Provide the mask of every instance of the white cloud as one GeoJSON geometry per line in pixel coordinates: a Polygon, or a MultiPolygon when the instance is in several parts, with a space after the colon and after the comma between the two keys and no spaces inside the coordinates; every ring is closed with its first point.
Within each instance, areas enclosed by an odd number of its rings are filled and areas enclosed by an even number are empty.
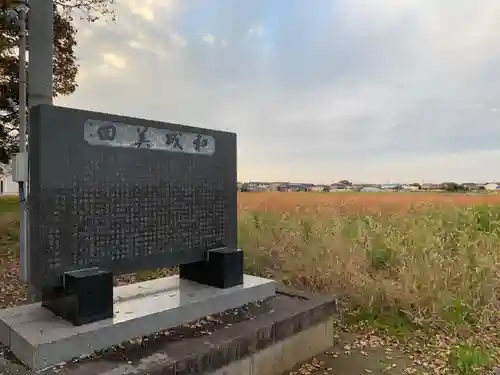
{"type": "Polygon", "coordinates": [[[126,68],[127,67],[127,63],[126,59],[122,56],[118,55],[114,53],[104,53],[103,55],[103,59],[105,66],[122,70],[126,68]]]}
{"type": "Polygon", "coordinates": [[[132,14],[137,15],[150,22],[154,22],[159,13],[163,16],[166,13],[173,13],[176,9],[177,1],[173,0],[143,0],[139,1],[135,0],[122,0],[120,3],[128,7],[129,10],[132,14]]]}
{"type": "Polygon", "coordinates": [[[248,30],[248,34],[252,36],[261,37],[263,36],[265,32],[265,28],[264,26],[260,24],[257,24],[253,26],[248,30]]]}
{"type": "Polygon", "coordinates": [[[216,37],[212,34],[208,33],[204,33],[201,38],[202,38],[203,41],[209,44],[214,44],[216,41],[216,37]]]}
{"type": "Polygon", "coordinates": [[[244,1],[230,8],[224,0],[194,0],[188,3],[177,0],[153,0],[141,2],[126,0],[118,7],[118,24],[85,26],[79,38],[78,54],[81,64],[80,87],[72,97],[62,99],[60,103],[82,108],[230,130],[238,133],[240,179],[252,179],[329,181],[345,178],[367,181],[397,181],[498,179],[494,167],[500,158],[499,66],[500,4],[497,0],[400,0],[338,0],[333,8],[330,0],[318,0],[314,8],[298,0],[276,0],[272,7],[265,0],[244,1]],[[202,42],[222,48],[201,48],[200,37],[202,42]],[[136,87],[143,87],[138,99],[136,87]]]}
{"type": "Polygon", "coordinates": [[[174,44],[180,47],[186,47],[187,43],[186,39],[182,37],[182,36],[175,32],[174,32],[170,34],[170,37],[174,44]]]}

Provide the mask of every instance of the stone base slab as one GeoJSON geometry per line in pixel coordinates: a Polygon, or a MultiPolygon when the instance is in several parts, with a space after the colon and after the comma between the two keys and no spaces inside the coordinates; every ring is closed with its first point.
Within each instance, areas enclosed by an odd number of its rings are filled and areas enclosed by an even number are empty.
{"type": "Polygon", "coordinates": [[[275,375],[288,374],[288,371],[298,364],[306,361],[313,357],[330,349],[335,343],[335,337],[334,320],[331,318],[323,322],[316,324],[281,341],[274,343],[270,346],[247,357],[236,361],[222,368],[209,373],[208,375],[275,375]]]}
{"type": "MultiPolygon", "coordinates": [[[[258,304],[256,309],[248,308],[241,314],[247,317],[240,321],[235,320],[228,324],[228,320],[217,326],[210,328],[202,324],[203,318],[192,325],[195,331],[187,334],[181,329],[181,333],[169,329],[169,334],[154,338],[142,345],[138,345],[116,352],[110,351],[99,356],[64,365],[44,372],[45,375],[186,375],[194,374],[235,375],[245,374],[258,375],[278,375],[333,345],[335,328],[331,319],[338,311],[337,303],[334,297],[316,297],[290,290],[278,289],[276,296],[258,304]],[[248,311],[254,311],[248,317],[248,311]]],[[[26,375],[31,374],[26,368],[8,356],[0,357],[0,374],[5,375],[26,375]]],[[[238,308],[224,313],[226,318],[236,316],[238,308]]],[[[217,315],[203,319],[212,322],[217,315]]]]}
{"type": "Polygon", "coordinates": [[[40,371],[69,360],[117,345],[133,338],[146,336],[199,319],[205,316],[242,306],[250,302],[267,299],[275,294],[276,282],[249,275],[244,275],[244,285],[221,289],[200,284],[173,276],[114,288],[114,318],[80,326],[76,326],[55,316],[38,303],[11,308],[0,312],[0,342],[10,349],[19,360],[34,371],[40,371]]]}

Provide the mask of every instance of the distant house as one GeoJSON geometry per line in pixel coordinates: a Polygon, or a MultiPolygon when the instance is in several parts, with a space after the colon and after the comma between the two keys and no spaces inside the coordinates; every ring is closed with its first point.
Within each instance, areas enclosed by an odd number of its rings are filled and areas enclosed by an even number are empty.
{"type": "Polygon", "coordinates": [[[421,185],[421,190],[428,190],[426,191],[433,190],[440,190],[442,188],[439,184],[425,183],[421,185]]]}
{"type": "Polygon", "coordinates": [[[18,185],[17,183],[13,181],[10,169],[7,165],[0,164],[1,173],[0,178],[0,195],[14,195],[18,194],[18,185]]]}
{"type": "Polygon", "coordinates": [[[330,187],[326,185],[314,185],[311,189],[311,191],[318,192],[328,192],[330,189],[330,187]]]}
{"type": "Polygon", "coordinates": [[[18,194],[18,184],[13,181],[11,175],[5,175],[7,176],[2,176],[0,179],[0,195],[14,195],[18,194]]]}
{"type": "Polygon", "coordinates": [[[489,191],[493,191],[500,190],[500,184],[496,183],[489,183],[484,185],[484,188],[489,191]]]}
{"type": "Polygon", "coordinates": [[[269,188],[270,184],[266,182],[251,182],[249,183],[258,189],[261,190],[267,190],[269,188]]]}
{"type": "Polygon", "coordinates": [[[421,189],[421,185],[417,183],[412,183],[408,185],[404,185],[403,188],[404,190],[413,191],[417,191],[421,189]]]}
{"type": "Polygon", "coordinates": [[[482,187],[478,184],[474,183],[463,183],[461,186],[462,189],[468,191],[476,191],[480,189],[482,187]]]}
{"type": "Polygon", "coordinates": [[[284,184],[282,183],[271,183],[268,188],[269,191],[271,191],[275,192],[280,191],[280,187],[284,184]]]}
{"type": "Polygon", "coordinates": [[[359,184],[354,184],[350,187],[353,191],[357,192],[361,191],[362,188],[366,186],[359,184]]]}
{"type": "Polygon", "coordinates": [[[253,185],[250,185],[250,184],[246,186],[245,190],[242,191],[249,192],[259,192],[263,191],[259,188],[253,185]]]}
{"type": "Polygon", "coordinates": [[[385,184],[381,185],[381,189],[384,190],[401,190],[403,185],[395,183],[390,183],[392,184],[385,184]]]}
{"type": "Polygon", "coordinates": [[[336,184],[341,185],[343,185],[347,187],[351,187],[353,184],[348,180],[341,180],[337,182],[336,183],[336,184]]]}
{"type": "Polygon", "coordinates": [[[242,183],[240,186],[239,191],[244,192],[258,192],[263,190],[257,185],[253,183],[242,183]]]}
{"type": "Polygon", "coordinates": [[[380,187],[376,186],[362,186],[359,191],[362,192],[379,192],[383,191],[380,187]]]}
{"type": "Polygon", "coordinates": [[[289,184],[284,184],[279,187],[279,191],[286,192],[302,192],[311,191],[311,187],[310,184],[303,184],[291,183],[287,183],[289,184]]]}
{"type": "Polygon", "coordinates": [[[404,191],[416,191],[420,190],[420,185],[416,184],[402,184],[401,186],[401,190],[404,191]]]}
{"type": "Polygon", "coordinates": [[[343,191],[351,187],[341,183],[334,183],[329,186],[329,191],[332,192],[339,191],[343,191]]]}

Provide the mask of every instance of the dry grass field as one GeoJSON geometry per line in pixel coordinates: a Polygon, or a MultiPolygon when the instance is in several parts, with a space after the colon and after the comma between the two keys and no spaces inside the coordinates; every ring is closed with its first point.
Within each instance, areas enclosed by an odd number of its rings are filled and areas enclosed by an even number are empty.
{"type": "Polygon", "coordinates": [[[438,207],[490,205],[500,204],[500,194],[468,194],[446,193],[418,193],[414,192],[402,193],[387,192],[367,193],[342,192],[336,193],[285,193],[267,192],[263,193],[239,193],[239,213],[250,211],[255,212],[296,213],[309,212],[329,214],[333,212],[337,214],[358,214],[362,213],[385,214],[399,212],[403,212],[420,208],[434,208],[438,207]]]}
{"type": "Polygon", "coordinates": [[[442,360],[461,374],[477,373],[482,366],[489,367],[496,361],[500,340],[498,335],[500,324],[500,195],[469,195],[405,193],[344,193],[338,194],[316,193],[240,193],[239,198],[239,231],[240,245],[246,252],[247,267],[250,272],[273,277],[296,287],[337,294],[351,311],[356,311],[355,318],[387,330],[397,336],[408,336],[424,332],[433,338],[435,344],[429,344],[442,360]]]}
{"type": "MultiPolygon", "coordinates": [[[[356,341],[362,348],[373,341],[374,332],[383,333],[415,362],[423,366],[422,373],[457,373],[463,375],[482,373],[499,362],[500,332],[500,195],[474,195],[409,193],[239,193],[239,243],[245,251],[247,272],[275,278],[285,284],[317,292],[332,293],[340,297],[346,312],[340,326],[362,338],[356,341]]],[[[0,307],[23,303],[25,299],[25,289],[18,279],[18,205],[14,198],[1,198],[0,206],[0,307]]],[[[154,277],[165,272],[153,272],[140,277],[154,277]]],[[[399,373],[415,373],[413,366],[399,373]]],[[[347,362],[348,370],[353,362],[347,362]]]]}

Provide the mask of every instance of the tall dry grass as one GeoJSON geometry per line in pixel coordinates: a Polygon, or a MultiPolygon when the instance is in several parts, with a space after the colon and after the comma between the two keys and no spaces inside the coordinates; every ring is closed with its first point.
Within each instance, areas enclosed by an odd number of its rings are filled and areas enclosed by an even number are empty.
{"type": "MultiPolygon", "coordinates": [[[[240,211],[239,228],[239,242],[246,252],[246,265],[250,272],[272,277],[292,286],[337,294],[350,304],[365,309],[402,314],[414,323],[424,326],[483,328],[498,324],[500,316],[500,206],[482,204],[471,206],[419,202],[402,210],[394,210],[388,213],[380,210],[350,210],[345,207],[301,207],[298,200],[298,207],[280,212],[275,208],[269,210],[263,209],[261,201],[256,207],[249,204],[240,211]]],[[[240,196],[240,204],[245,206],[244,197],[240,196]]],[[[269,206],[277,204],[273,199],[269,206]]]]}

